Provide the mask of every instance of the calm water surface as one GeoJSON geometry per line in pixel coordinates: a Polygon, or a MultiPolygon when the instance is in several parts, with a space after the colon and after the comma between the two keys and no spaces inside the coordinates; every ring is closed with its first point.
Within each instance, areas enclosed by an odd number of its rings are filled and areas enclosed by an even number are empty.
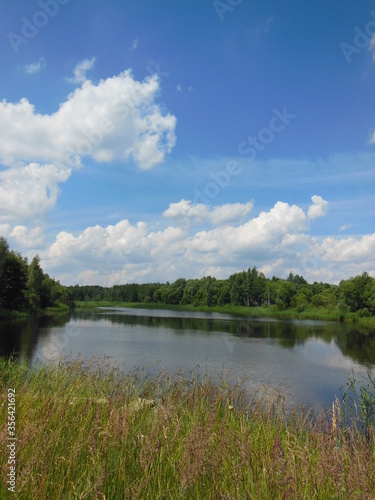
{"type": "Polygon", "coordinates": [[[335,395],[342,396],[340,389],[347,381],[352,371],[359,381],[366,383],[368,373],[375,377],[375,332],[360,332],[350,325],[317,321],[283,321],[268,319],[245,319],[217,313],[189,312],[165,310],[118,308],[102,308],[96,311],[82,311],[58,318],[46,318],[7,322],[0,322],[0,354],[8,355],[15,351],[22,358],[33,364],[78,356],[88,360],[92,356],[109,357],[112,362],[126,371],[141,367],[152,376],[163,370],[169,373],[174,373],[181,369],[186,375],[194,369],[198,375],[210,374],[214,380],[226,371],[230,380],[245,380],[246,389],[250,391],[264,384],[274,387],[281,387],[292,405],[301,403],[317,409],[330,407],[335,395]]]}

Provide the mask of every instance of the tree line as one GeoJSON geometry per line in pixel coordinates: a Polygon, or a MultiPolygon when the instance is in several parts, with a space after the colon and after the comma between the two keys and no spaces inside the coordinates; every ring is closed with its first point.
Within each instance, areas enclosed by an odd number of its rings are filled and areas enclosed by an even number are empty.
{"type": "Polygon", "coordinates": [[[318,309],[331,311],[336,310],[343,315],[347,312],[356,313],[360,316],[375,316],[375,279],[371,277],[365,272],[355,277],[343,280],[337,285],[320,282],[309,283],[300,275],[295,275],[291,272],[285,280],[274,276],[268,279],[254,267],[247,270],[233,274],[227,279],[218,279],[209,276],[199,279],[187,279],[181,278],[172,283],[123,284],[110,287],[74,285],[68,288],[74,301],[102,301],[143,303],[172,305],[215,306],[231,305],[236,306],[272,306],[278,310],[294,309],[299,312],[312,309],[318,309]]]}
{"type": "Polygon", "coordinates": [[[37,313],[42,311],[49,307],[53,307],[62,304],[71,307],[73,306],[73,301],[69,290],[58,282],[49,277],[41,268],[39,256],[35,256],[30,263],[19,253],[9,249],[9,246],[5,238],[0,237],[0,311],[15,311],[31,313],[37,313]]]}

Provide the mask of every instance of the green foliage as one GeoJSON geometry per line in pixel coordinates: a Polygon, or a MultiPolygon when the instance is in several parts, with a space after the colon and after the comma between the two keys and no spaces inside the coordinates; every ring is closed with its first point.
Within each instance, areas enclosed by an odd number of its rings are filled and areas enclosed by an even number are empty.
{"type": "Polygon", "coordinates": [[[38,255],[34,257],[30,264],[18,253],[10,250],[7,242],[4,238],[0,237],[0,309],[8,312],[13,311],[35,313],[42,311],[49,307],[57,306],[61,304],[71,307],[73,306],[73,301],[67,288],[62,286],[59,282],[51,279],[48,275],[43,273],[38,255]]]}
{"type": "Polygon", "coordinates": [[[36,310],[42,308],[42,292],[44,277],[43,272],[40,266],[40,260],[38,256],[35,256],[28,267],[27,286],[27,294],[29,302],[31,309],[36,310]]]}
{"type": "Polygon", "coordinates": [[[27,305],[27,299],[26,295],[27,287],[27,262],[17,253],[11,251],[2,259],[1,266],[1,292],[0,290],[1,297],[0,301],[4,309],[12,309],[18,311],[24,310],[27,305]]]}
{"type": "Polygon", "coordinates": [[[343,300],[347,305],[351,312],[355,312],[367,309],[371,315],[375,315],[375,279],[369,276],[365,271],[362,275],[346,280],[340,281],[340,288],[343,300]]]}
{"type": "Polygon", "coordinates": [[[354,421],[358,428],[364,432],[366,437],[368,438],[370,434],[370,430],[375,428],[375,378],[374,380],[368,372],[369,381],[366,386],[362,385],[358,390],[358,385],[353,373],[349,378],[344,390],[343,398],[344,414],[345,418],[350,422],[354,421]]]}
{"type": "Polygon", "coordinates": [[[296,293],[296,285],[292,281],[288,280],[281,280],[277,282],[277,294],[276,303],[280,310],[287,309],[291,307],[292,301],[296,293]]]}
{"type": "Polygon", "coordinates": [[[267,281],[264,275],[257,270],[255,266],[253,268],[233,275],[229,277],[230,289],[230,299],[232,304],[237,305],[255,306],[259,306],[263,304],[267,281]]]}

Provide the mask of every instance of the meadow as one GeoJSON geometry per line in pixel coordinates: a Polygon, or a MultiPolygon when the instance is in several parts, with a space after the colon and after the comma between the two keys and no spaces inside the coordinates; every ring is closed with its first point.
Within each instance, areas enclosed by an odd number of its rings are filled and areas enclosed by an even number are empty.
{"type": "Polygon", "coordinates": [[[15,388],[16,482],[16,498],[28,499],[75,498],[83,499],[144,498],[249,498],[253,499],[286,498],[335,498],[366,499],[375,498],[375,475],[374,386],[359,392],[359,400],[355,399],[355,380],[350,380],[343,402],[336,400],[330,409],[315,417],[301,407],[286,415],[284,396],[276,390],[261,388],[247,401],[241,386],[229,387],[224,376],[219,384],[213,384],[209,379],[199,380],[193,372],[187,379],[180,374],[172,376],[161,373],[151,380],[140,370],[125,374],[106,359],[92,360],[86,367],[81,360],[72,360],[52,366],[42,366],[36,370],[21,362],[0,359],[1,396],[0,417],[4,424],[0,430],[1,498],[9,498],[6,481],[9,468],[8,428],[6,424],[8,388],[15,388]]]}

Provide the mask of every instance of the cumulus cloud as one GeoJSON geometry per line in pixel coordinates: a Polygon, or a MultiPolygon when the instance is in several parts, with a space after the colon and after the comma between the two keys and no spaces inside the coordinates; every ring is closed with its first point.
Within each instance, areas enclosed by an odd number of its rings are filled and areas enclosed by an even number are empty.
{"type": "Polygon", "coordinates": [[[0,172],[0,222],[35,219],[41,218],[48,211],[54,207],[59,193],[58,184],[66,181],[70,174],[70,169],[63,168],[50,164],[42,165],[35,163],[10,169],[0,172]]]}
{"type": "Polygon", "coordinates": [[[18,246],[19,245],[26,249],[29,248],[36,248],[41,246],[44,242],[44,238],[43,231],[41,227],[37,227],[30,230],[25,226],[17,225],[19,226],[15,226],[10,234],[10,238],[16,242],[18,246]]]}
{"type": "Polygon", "coordinates": [[[253,202],[248,202],[244,204],[238,203],[229,204],[213,207],[203,204],[195,204],[189,200],[183,199],[176,203],[171,203],[166,211],[162,212],[165,218],[174,219],[180,222],[199,223],[209,222],[215,225],[221,225],[231,223],[235,223],[247,216],[251,211],[253,207],[253,202]]]}
{"type": "Polygon", "coordinates": [[[150,168],[163,160],[165,153],[170,152],[175,143],[175,117],[169,114],[164,115],[154,100],[159,91],[159,83],[157,77],[149,78],[142,83],[134,80],[130,72],[126,71],[118,76],[100,81],[97,86],[88,81],[81,87],[76,89],[60,107],[58,111],[50,115],[37,114],[34,107],[26,98],[15,104],[4,101],[0,103],[0,159],[3,164],[13,166],[18,162],[47,161],[57,161],[70,166],[80,166],[82,158],[87,156],[101,162],[114,160],[126,162],[132,160],[142,169],[150,168]]]}
{"type": "Polygon", "coordinates": [[[324,200],[321,196],[314,195],[311,199],[313,203],[309,208],[308,211],[308,218],[312,220],[317,218],[320,217],[324,217],[328,212],[328,202],[324,200]]]}
{"type": "Polygon", "coordinates": [[[306,224],[306,218],[305,214],[301,208],[295,205],[291,205],[278,201],[269,212],[262,212],[256,217],[239,226],[225,226],[221,228],[215,228],[209,231],[202,231],[197,233],[192,240],[191,245],[198,252],[204,251],[217,252],[226,259],[234,260],[238,257],[245,255],[251,256],[258,258],[259,254],[267,254],[278,252],[284,236],[288,234],[301,233],[305,230],[306,224]]]}
{"type": "MultiPolygon", "coordinates": [[[[96,226],[88,228],[76,236],[67,232],[59,233],[55,241],[43,256],[46,269],[53,270],[54,276],[61,272],[60,278],[72,282],[76,281],[78,275],[83,276],[86,283],[90,276],[95,278],[94,282],[109,283],[115,281],[160,281],[173,280],[183,276],[188,277],[204,275],[215,269],[220,276],[245,266],[265,264],[265,260],[277,259],[289,255],[302,245],[306,245],[306,215],[300,207],[278,201],[268,212],[261,212],[258,216],[248,219],[244,224],[219,226],[210,230],[191,232],[187,229],[179,226],[169,226],[162,230],[154,231],[143,222],[133,225],[127,220],[106,227],[96,226]],[[74,273],[69,278],[66,273],[66,267],[74,273]],[[100,268],[100,275],[90,273],[100,268]]],[[[184,199],[184,203],[171,204],[175,215],[188,212],[192,217],[215,217],[221,222],[223,216],[221,207],[208,207],[193,205],[184,199]]],[[[227,205],[237,213],[248,213],[250,206],[227,205]]]]}
{"type": "Polygon", "coordinates": [[[73,71],[73,77],[67,78],[67,81],[74,84],[80,84],[84,83],[87,79],[87,72],[93,68],[95,64],[97,58],[93,57],[90,59],[85,59],[79,62],[75,67],[73,71]]]}
{"type": "Polygon", "coordinates": [[[155,101],[159,91],[159,79],[155,76],[140,82],[135,80],[129,70],[117,76],[100,81],[97,85],[87,82],[70,94],[57,111],[51,114],[39,114],[28,100],[24,98],[17,103],[0,102],[0,163],[7,168],[0,171],[0,221],[22,222],[22,218],[38,217],[54,207],[59,192],[58,185],[68,179],[74,169],[82,166],[85,158],[92,158],[100,163],[116,161],[124,163],[132,162],[142,169],[148,169],[164,161],[164,157],[174,147],[176,120],[174,116],[164,113],[155,101]]]}
{"type": "Polygon", "coordinates": [[[320,246],[320,250],[319,252],[322,259],[333,262],[355,262],[360,263],[369,262],[374,259],[375,251],[375,234],[368,234],[360,237],[338,238],[329,237],[324,238],[320,246]]]}
{"type": "Polygon", "coordinates": [[[251,211],[253,207],[253,202],[248,202],[244,204],[238,203],[226,204],[216,207],[211,210],[210,217],[211,224],[220,225],[231,223],[235,223],[246,217],[251,211]]]}

